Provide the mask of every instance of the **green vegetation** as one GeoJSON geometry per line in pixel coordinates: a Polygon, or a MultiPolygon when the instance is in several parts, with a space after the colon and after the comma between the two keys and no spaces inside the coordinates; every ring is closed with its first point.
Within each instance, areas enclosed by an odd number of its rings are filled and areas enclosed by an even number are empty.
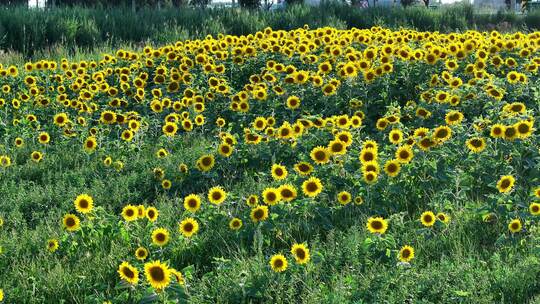
{"type": "Polygon", "coordinates": [[[349,28],[368,28],[378,25],[396,29],[401,27],[418,29],[424,31],[449,31],[474,29],[485,30],[497,29],[505,31],[512,30],[532,30],[540,28],[540,12],[536,11],[526,15],[518,15],[509,12],[487,13],[475,12],[472,6],[458,5],[433,10],[420,7],[378,7],[366,9],[359,9],[337,4],[326,4],[319,7],[293,6],[284,11],[243,10],[222,8],[218,9],[201,9],[189,7],[160,9],[144,8],[134,13],[128,8],[54,8],[43,11],[18,7],[12,8],[8,7],[0,8],[0,49],[16,51],[31,57],[41,50],[49,51],[61,44],[73,54],[79,49],[88,50],[103,46],[116,47],[125,44],[137,45],[141,43],[149,43],[157,45],[181,39],[196,38],[219,34],[246,35],[268,27],[287,30],[301,27],[306,24],[313,28],[331,26],[344,29],[349,28]]]}

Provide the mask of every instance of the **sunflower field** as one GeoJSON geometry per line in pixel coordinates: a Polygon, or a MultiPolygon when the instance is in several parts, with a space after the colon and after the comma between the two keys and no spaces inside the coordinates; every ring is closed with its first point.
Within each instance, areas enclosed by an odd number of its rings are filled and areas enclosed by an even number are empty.
{"type": "Polygon", "coordinates": [[[289,31],[266,29],[246,36],[220,35],[134,50],[119,49],[100,56],[98,60],[40,60],[17,65],[0,65],[0,302],[10,303],[416,303],[540,303],[540,136],[535,125],[540,113],[540,32],[481,32],[444,33],[378,28],[344,30],[328,27],[313,29],[305,27],[289,31]]]}

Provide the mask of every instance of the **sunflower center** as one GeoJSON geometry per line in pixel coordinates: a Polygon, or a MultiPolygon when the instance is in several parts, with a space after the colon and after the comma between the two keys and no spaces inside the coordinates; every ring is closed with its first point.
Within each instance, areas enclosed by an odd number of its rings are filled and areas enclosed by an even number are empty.
{"type": "Polygon", "coordinates": [[[164,281],[165,279],[165,274],[162,268],[157,266],[155,266],[150,268],[149,272],[152,279],[159,282],[160,281],[164,281]]]}
{"type": "Polygon", "coordinates": [[[371,223],[371,227],[376,230],[378,230],[382,229],[383,225],[381,221],[374,221],[371,223]]]}

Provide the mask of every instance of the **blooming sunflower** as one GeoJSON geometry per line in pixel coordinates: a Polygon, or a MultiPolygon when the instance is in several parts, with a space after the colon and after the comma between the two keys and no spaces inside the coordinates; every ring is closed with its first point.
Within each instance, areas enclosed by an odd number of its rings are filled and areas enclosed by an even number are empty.
{"type": "Polygon", "coordinates": [[[227,192],[225,192],[221,186],[217,186],[210,188],[210,189],[208,193],[208,199],[211,203],[215,205],[219,205],[224,202],[227,196],[227,192]]]}
{"type": "Polygon", "coordinates": [[[144,260],[148,257],[148,250],[146,248],[142,247],[138,247],[135,252],[135,257],[139,260],[143,261],[144,260]]]}
{"type": "Polygon", "coordinates": [[[438,220],[439,220],[444,223],[447,224],[449,223],[451,218],[450,217],[450,216],[445,213],[441,212],[438,212],[436,216],[438,220]]]}
{"type": "Polygon", "coordinates": [[[146,217],[149,221],[154,222],[156,221],[159,215],[159,211],[154,207],[153,206],[151,207],[146,208],[145,213],[146,213],[146,217]]]}
{"type": "Polygon", "coordinates": [[[263,201],[268,205],[276,205],[280,200],[281,199],[279,190],[276,188],[267,187],[263,192],[262,195],[263,201]]]}
{"type": "Polygon", "coordinates": [[[300,162],[296,164],[295,164],[294,168],[296,172],[302,176],[306,176],[310,174],[313,170],[314,169],[312,165],[310,163],[306,162],[300,162]]]}
{"type": "Polygon", "coordinates": [[[184,208],[189,211],[193,213],[197,212],[200,208],[201,204],[201,200],[199,196],[195,194],[190,194],[184,198],[184,208]]]}
{"type": "Polygon", "coordinates": [[[97,139],[93,136],[89,136],[85,141],[83,147],[86,152],[90,153],[94,151],[96,151],[95,150],[97,146],[97,139]]]}
{"type": "Polygon", "coordinates": [[[273,164],[271,168],[271,173],[272,177],[276,180],[282,180],[286,178],[288,174],[286,167],[280,164],[273,164]]]}
{"type": "Polygon", "coordinates": [[[306,245],[304,244],[293,244],[292,249],[291,247],[291,252],[295,259],[298,264],[302,265],[308,263],[310,259],[310,252],[306,245]]]}
{"type": "Polygon", "coordinates": [[[151,235],[152,241],[153,244],[161,247],[166,245],[169,241],[169,233],[167,229],[163,228],[157,228],[153,230],[151,235]]]}
{"type": "Polygon", "coordinates": [[[347,191],[342,191],[337,194],[337,198],[338,202],[342,205],[346,205],[351,202],[352,198],[352,195],[347,191]]]}
{"type": "Polygon", "coordinates": [[[529,205],[529,211],[531,214],[532,215],[536,216],[540,215],[540,203],[538,202],[534,202],[529,205]]]}
{"type": "Polygon", "coordinates": [[[74,201],[74,205],[78,213],[86,214],[92,211],[93,207],[93,199],[90,195],[86,194],[79,194],[74,201]]]}
{"type": "Polygon", "coordinates": [[[138,217],[138,212],[137,207],[136,207],[132,205],[126,205],[123,209],[121,214],[125,221],[129,221],[128,222],[136,220],[138,217]]]}
{"type": "Polygon", "coordinates": [[[178,284],[183,286],[185,284],[185,280],[181,272],[176,270],[176,269],[171,268],[169,269],[171,276],[175,279],[178,284]]]}
{"type": "Polygon", "coordinates": [[[49,239],[47,242],[47,246],[46,246],[48,251],[52,253],[53,253],[59,248],[59,244],[58,240],[54,239],[49,239]]]}
{"type": "Polygon", "coordinates": [[[429,211],[426,211],[421,214],[420,219],[422,224],[427,227],[430,227],[434,225],[437,218],[433,212],[429,211]]]}
{"type": "Polygon", "coordinates": [[[197,161],[197,166],[200,171],[205,172],[209,171],[210,170],[214,167],[215,163],[215,159],[214,156],[209,154],[210,155],[204,155],[200,157],[197,161]]]}
{"type": "Polygon", "coordinates": [[[387,220],[386,220],[381,217],[370,217],[366,225],[369,232],[374,233],[381,234],[381,235],[385,233],[388,227],[388,224],[387,220]]]}
{"type": "Polygon", "coordinates": [[[501,177],[497,183],[497,189],[498,189],[500,193],[506,193],[510,192],[513,188],[515,183],[515,179],[513,176],[509,175],[505,175],[501,177]]]}
{"type": "Polygon", "coordinates": [[[297,190],[293,185],[289,184],[284,184],[279,187],[278,190],[280,197],[283,201],[289,202],[293,200],[297,197],[297,190]]]}
{"type": "Polygon", "coordinates": [[[275,272],[282,272],[286,270],[288,266],[288,263],[285,257],[281,254],[277,254],[272,256],[269,263],[271,267],[271,269],[275,272]]]}
{"type": "Polygon", "coordinates": [[[305,195],[309,197],[315,197],[321,193],[323,189],[323,186],[319,178],[315,177],[310,177],[310,178],[304,181],[302,185],[302,190],[304,194],[305,195]]]}
{"type": "Polygon", "coordinates": [[[408,245],[404,245],[400,250],[398,255],[398,259],[402,262],[408,262],[412,260],[414,258],[415,254],[413,247],[412,247],[408,245]]]}
{"type": "Polygon", "coordinates": [[[394,177],[398,175],[401,169],[401,166],[399,160],[397,160],[393,159],[386,162],[384,166],[384,170],[387,175],[391,177],[394,177]]]}
{"type": "Polygon", "coordinates": [[[146,278],[148,282],[154,289],[158,290],[162,290],[167,287],[170,283],[170,271],[167,265],[162,263],[158,260],[159,261],[155,261],[149,262],[144,265],[145,273],[146,278]]]}
{"type": "Polygon", "coordinates": [[[360,153],[359,160],[360,158],[361,163],[364,163],[372,161],[376,161],[378,157],[377,150],[374,148],[363,148],[360,153]]]}
{"type": "Polygon", "coordinates": [[[468,149],[475,153],[477,153],[481,152],[485,149],[486,145],[485,139],[481,137],[475,137],[471,138],[466,141],[466,145],[468,149]]]}
{"type": "Polygon", "coordinates": [[[310,154],[311,159],[317,164],[323,164],[328,163],[330,159],[331,153],[329,149],[321,146],[316,146],[318,147],[313,148],[310,154]]]}
{"type": "Polygon", "coordinates": [[[243,223],[241,219],[235,217],[229,221],[229,228],[232,230],[238,230],[242,227],[243,223]]]}
{"type": "Polygon", "coordinates": [[[133,285],[137,285],[139,278],[139,272],[135,267],[128,263],[128,262],[124,261],[119,267],[117,271],[121,279],[133,285]]]}
{"type": "Polygon", "coordinates": [[[253,208],[250,213],[250,217],[254,223],[265,221],[268,217],[269,212],[267,206],[258,206],[254,208],[253,208]]]}
{"type": "Polygon", "coordinates": [[[520,220],[521,219],[514,219],[508,224],[508,228],[510,232],[515,233],[520,232],[522,229],[522,224],[520,220]]]}
{"type": "Polygon", "coordinates": [[[63,225],[66,230],[70,232],[76,231],[80,229],[80,220],[76,215],[72,214],[66,214],[63,218],[63,225]]]}
{"type": "Polygon", "coordinates": [[[198,223],[195,219],[191,218],[186,218],[179,223],[179,230],[182,234],[185,237],[189,238],[191,237],[198,232],[199,228],[199,224],[198,223]]]}

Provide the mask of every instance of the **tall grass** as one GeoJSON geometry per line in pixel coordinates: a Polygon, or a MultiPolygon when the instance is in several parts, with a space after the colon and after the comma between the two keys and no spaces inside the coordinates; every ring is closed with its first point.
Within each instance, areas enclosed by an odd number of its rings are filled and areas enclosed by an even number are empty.
{"type": "Polygon", "coordinates": [[[477,29],[519,29],[532,30],[540,28],[540,10],[523,16],[507,12],[502,12],[490,14],[475,12],[472,6],[460,5],[445,7],[435,10],[431,10],[420,7],[403,8],[399,7],[377,7],[366,9],[358,9],[334,3],[326,3],[319,7],[299,6],[292,6],[283,11],[258,11],[222,8],[216,9],[205,9],[191,8],[154,10],[150,9],[143,9],[134,14],[130,9],[116,8],[107,9],[74,7],[43,10],[28,9],[23,7],[0,7],[0,49],[21,52],[26,57],[32,57],[36,52],[50,49],[60,45],[68,49],[92,50],[97,46],[117,46],[121,44],[139,44],[146,42],[158,44],[184,38],[196,38],[223,33],[241,35],[255,32],[269,26],[275,29],[288,29],[300,27],[307,23],[310,27],[333,26],[344,28],[368,28],[378,24],[392,28],[407,27],[421,30],[442,31],[477,29]]]}

